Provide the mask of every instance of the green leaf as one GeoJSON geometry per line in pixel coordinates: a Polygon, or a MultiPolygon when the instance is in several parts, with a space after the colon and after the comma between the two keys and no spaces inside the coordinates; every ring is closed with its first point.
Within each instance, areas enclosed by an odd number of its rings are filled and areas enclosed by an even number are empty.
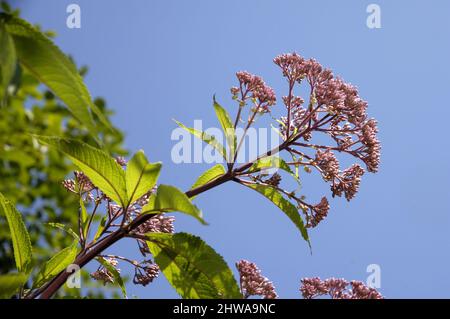
{"type": "Polygon", "coordinates": [[[225,135],[230,152],[228,158],[229,158],[228,162],[232,161],[234,157],[234,153],[236,149],[237,140],[234,127],[228,112],[218,103],[214,96],[213,100],[213,104],[215,111],[217,117],[221,125],[225,135]]]}
{"type": "Polygon", "coordinates": [[[179,126],[194,136],[200,139],[206,143],[210,145],[220,153],[225,160],[227,157],[226,148],[218,141],[217,141],[215,137],[193,128],[189,128],[184,125],[178,121],[174,120],[178,126],[179,126]]]}
{"type": "Polygon", "coordinates": [[[80,196],[79,200],[80,206],[80,213],[81,229],[83,233],[83,237],[86,241],[87,236],[88,228],[87,230],[88,222],[88,214],[83,200],[81,196],[80,196]]]}
{"type": "Polygon", "coordinates": [[[128,199],[128,205],[134,202],[145,194],[152,189],[155,185],[159,176],[161,168],[161,163],[150,163],[144,154],[145,153],[141,150],[135,154],[129,162],[127,166],[126,173],[126,184],[128,199]]]}
{"type": "Polygon", "coordinates": [[[276,156],[272,156],[270,157],[266,157],[259,160],[254,163],[250,168],[248,172],[250,173],[257,172],[263,170],[267,170],[274,169],[274,168],[283,170],[290,174],[297,182],[298,183],[300,183],[300,180],[299,180],[297,175],[296,175],[282,158],[276,156]]]}
{"type": "Polygon", "coordinates": [[[71,228],[66,225],[59,223],[46,223],[46,225],[63,230],[64,231],[70,235],[75,239],[78,241],[79,239],[78,233],[77,235],[71,228]]]}
{"type": "Polygon", "coordinates": [[[114,279],[114,283],[118,285],[121,289],[124,298],[127,298],[127,294],[125,285],[120,274],[118,270],[108,262],[102,257],[96,258],[96,260],[101,264],[112,274],[114,279]]]}
{"type": "Polygon", "coordinates": [[[149,233],[147,244],[154,257],[155,261],[169,282],[183,298],[187,299],[194,298],[219,298],[223,299],[234,298],[242,298],[240,291],[232,272],[222,257],[209,246],[201,238],[185,233],[170,234],[158,233],[149,233]]]}
{"type": "Polygon", "coordinates": [[[37,288],[41,286],[48,281],[60,273],[60,272],[65,270],[68,266],[74,262],[77,255],[78,249],[78,240],[74,240],[71,245],[63,249],[56,254],[42,266],[33,284],[33,288],[37,288]]]}
{"type": "Polygon", "coordinates": [[[19,272],[27,272],[31,262],[32,254],[32,248],[30,238],[20,212],[18,212],[14,205],[0,193],[0,211],[5,215],[8,222],[9,227],[11,235],[13,245],[14,255],[16,266],[19,272]]]}
{"type": "Polygon", "coordinates": [[[252,184],[243,184],[250,188],[255,190],[271,201],[282,211],[284,212],[295,225],[299,229],[303,239],[309,243],[309,237],[308,233],[301,216],[298,211],[295,205],[283,197],[281,193],[272,187],[264,185],[252,184]]]}
{"type": "Polygon", "coordinates": [[[184,213],[191,216],[195,218],[203,224],[206,225],[208,224],[202,219],[202,213],[181,190],[173,186],[167,185],[159,185],[157,191],[155,199],[151,201],[141,209],[143,213],[154,212],[179,212],[184,213]]]}
{"type": "Polygon", "coordinates": [[[9,84],[13,76],[16,69],[16,53],[13,40],[10,36],[6,31],[3,21],[0,19],[0,75],[0,106],[3,101],[9,84]]]}
{"type": "MultiPolygon", "coordinates": [[[[220,164],[217,164],[206,171],[202,174],[192,186],[191,189],[195,189],[196,188],[204,185],[208,183],[225,174],[226,172],[225,168],[220,164]]],[[[192,200],[196,197],[191,197],[191,201],[192,200]]]]}
{"type": "Polygon", "coordinates": [[[93,240],[94,242],[100,237],[102,233],[105,228],[108,217],[107,215],[104,215],[101,220],[99,224],[98,228],[93,240]]]}
{"type": "Polygon", "coordinates": [[[28,277],[26,274],[22,273],[13,273],[15,274],[10,274],[0,275],[0,299],[8,299],[12,297],[18,290],[18,289],[26,283],[28,277]]]}
{"type": "Polygon", "coordinates": [[[72,161],[92,182],[96,186],[111,199],[125,207],[127,203],[127,196],[124,170],[117,163],[117,162],[106,153],[85,143],[70,139],[64,139],[56,137],[34,136],[42,143],[54,147],[69,157],[72,161]]]}
{"type": "Polygon", "coordinates": [[[74,116],[89,129],[90,132],[96,139],[98,131],[93,120],[91,110],[95,113],[105,126],[111,128],[108,121],[98,108],[92,101],[90,94],[75,66],[69,58],[45,35],[30,24],[22,19],[5,14],[0,15],[6,21],[6,29],[13,38],[19,63],[42,82],[48,86],[66,105],[74,116]]]}

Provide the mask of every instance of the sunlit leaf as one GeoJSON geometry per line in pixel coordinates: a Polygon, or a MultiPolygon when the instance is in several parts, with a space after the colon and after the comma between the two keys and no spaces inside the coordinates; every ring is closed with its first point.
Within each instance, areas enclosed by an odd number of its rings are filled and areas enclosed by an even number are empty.
{"type": "Polygon", "coordinates": [[[217,117],[221,125],[225,135],[229,149],[228,162],[232,162],[236,148],[237,140],[235,132],[234,126],[228,113],[216,100],[214,96],[213,103],[214,109],[217,117]]]}
{"type": "Polygon", "coordinates": [[[181,190],[173,186],[167,185],[159,185],[157,191],[155,199],[151,201],[146,205],[142,209],[142,213],[159,211],[162,212],[179,212],[184,213],[191,216],[195,218],[203,224],[206,225],[207,223],[203,220],[202,213],[181,190]]]}
{"type": "Polygon", "coordinates": [[[104,125],[111,127],[109,123],[97,106],[93,103],[89,93],[78,71],[75,66],[67,56],[45,35],[27,22],[17,17],[5,14],[0,15],[5,21],[6,29],[13,39],[18,60],[21,65],[47,86],[64,102],[75,117],[88,128],[92,135],[96,138],[98,131],[94,123],[91,110],[97,115],[104,125]]]}
{"type": "Polygon", "coordinates": [[[70,246],[65,248],[57,253],[49,260],[42,266],[34,282],[33,287],[36,288],[41,286],[64,270],[75,261],[77,255],[78,249],[78,240],[74,240],[70,246]]]}
{"type": "Polygon", "coordinates": [[[128,199],[128,205],[134,202],[152,189],[155,185],[159,176],[161,168],[161,163],[149,163],[142,149],[134,155],[127,165],[126,174],[126,184],[128,199]]]}
{"type": "MultiPolygon", "coordinates": [[[[198,187],[202,186],[208,183],[225,174],[226,172],[225,168],[220,164],[217,164],[206,171],[201,175],[199,177],[196,182],[192,185],[191,189],[194,189],[198,187]]],[[[196,197],[191,197],[191,200],[195,198],[196,197]]]]}
{"type": "Polygon", "coordinates": [[[169,234],[157,233],[151,233],[147,235],[148,239],[147,244],[154,257],[155,261],[169,282],[183,298],[188,299],[195,298],[219,298],[223,299],[234,298],[242,298],[238,285],[230,269],[222,257],[216,252],[200,238],[186,233],[169,234]]]}
{"type": "Polygon", "coordinates": [[[75,233],[71,228],[66,225],[59,223],[46,223],[46,225],[63,230],[64,231],[73,237],[74,239],[79,240],[79,238],[78,234],[75,233]]]}
{"type": "Polygon", "coordinates": [[[261,159],[257,161],[252,165],[248,171],[250,173],[262,171],[271,171],[274,169],[280,169],[285,171],[291,175],[297,182],[298,183],[300,183],[300,180],[299,180],[297,175],[296,175],[282,158],[275,156],[271,156],[273,157],[266,157],[261,159]]]}
{"type": "Polygon", "coordinates": [[[30,238],[27,230],[22,218],[21,214],[17,210],[13,204],[0,193],[0,212],[6,217],[9,227],[11,235],[13,246],[14,255],[16,266],[19,272],[27,272],[31,262],[32,254],[32,248],[30,238]]]}
{"type": "Polygon", "coordinates": [[[113,158],[101,150],[79,141],[55,137],[35,136],[41,143],[52,146],[69,157],[72,161],[92,182],[96,186],[111,199],[125,207],[127,200],[127,196],[125,178],[125,172],[113,158]]]}
{"type": "Polygon", "coordinates": [[[88,230],[87,228],[88,226],[88,214],[83,200],[81,196],[80,196],[79,200],[80,206],[80,215],[81,229],[83,233],[83,238],[86,239],[88,230]]]}
{"type": "Polygon", "coordinates": [[[194,136],[200,139],[206,143],[210,145],[220,153],[225,160],[227,158],[226,151],[225,147],[213,136],[210,135],[204,132],[197,130],[193,128],[189,128],[184,125],[181,123],[175,120],[178,126],[179,126],[194,136]]]}
{"type": "Polygon", "coordinates": [[[102,235],[103,231],[105,228],[108,217],[107,215],[104,215],[101,220],[98,227],[97,231],[94,237],[93,241],[95,241],[102,235]]]}

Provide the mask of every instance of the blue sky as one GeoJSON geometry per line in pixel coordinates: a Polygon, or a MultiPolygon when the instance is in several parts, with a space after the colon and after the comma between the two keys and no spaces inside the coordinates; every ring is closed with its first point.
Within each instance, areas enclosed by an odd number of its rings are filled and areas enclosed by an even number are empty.
{"type": "MultiPolygon", "coordinates": [[[[143,148],[152,161],[162,160],[164,164],[160,181],[187,189],[208,164],[174,164],[171,160],[173,117],[191,126],[195,119],[204,119],[204,127],[217,126],[211,103],[213,94],[234,113],[234,105],[229,98],[229,88],[235,84],[235,72],[244,69],[262,76],[281,96],[285,88],[278,69],[271,61],[277,54],[295,51],[306,57],[313,57],[359,88],[362,97],[369,102],[369,114],[378,120],[382,145],[382,164],[379,173],[364,176],[359,194],[350,204],[340,198],[332,200],[329,217],[311,233],[313,251],[312,255],[289,220],[268,201],[236,184],[227,184],[198,197],[197,202],[210,225],[205,227],[190,219],[177,215],[176,230],[196,233],[222,254],[230,265],[242,258],[254,261],[275,284],[280,297],[297,299],[300,277],[339,277],[365,281],[367,264],[378,264],[381,268],[381,292],[389,298],[410,297],[450,297],[450,215],[449,199],[450,184],[448,126],[450,92],[448,88],[450,69],[449,58],[450,3],[444,0],[384,1],[271,1],[259,0],[237,1],[151,1],[59,0],[29,1],[17,0],[25,18],[57,32],[56,42],[64,51],[73,55],[78,64],[89,64],[90,71],[86,81],[92,95],[104,97],[116,112],[114,123],[126,132],[126,146],[133,151],[143,148]],[[66,24],[66,6],[71,3],[80,4],[82,16],[82,29],[67,29],[66,24]],[[371,2],[381,6],[382,29],[369,29],[366,25],[366,8],[371,2]]],[[[129,293],[143,298],[178,297],[161,276],[155,283],[145,288],[129,285],[129,293]]],[[[328,192],[328,186],[316,176],[308,179],[304,189],[312,199],[328,192]]],[[[111,251],[126,255],[135,245],[131,242],[122,242],[111,251]]]]}

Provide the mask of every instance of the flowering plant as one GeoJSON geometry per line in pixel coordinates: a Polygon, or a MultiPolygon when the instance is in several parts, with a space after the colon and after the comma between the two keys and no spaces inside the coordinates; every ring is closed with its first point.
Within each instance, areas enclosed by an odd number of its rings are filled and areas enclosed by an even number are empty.
{"type": "MultiPolygon", "coordinates": [[[[235,131],[242,122],[245,134],[260,116],[271,113],[277,102],[276,92],[259,77],[246,72],[237,72],[238,86],[231,88],[232,97],[238,104],[234,122],[226,109],[214,99],[213,106],[226,137],[226,145],[222,145],[214,137],[183,125],[179,125],[217,150],[226,160],[226,166],[215,165],[200,176],[190,189],[184,192],[171,185],[158,184],[162,163],[149,161],[143,151],[138,151],[128,161],[122,157],[113,157],[99,146],[93,146],[77,140],[51,136],[29,136],[44,153],[51,147],[66,155],[79,170],[74,172],[74,177],[63,181],[63,187],[79,200],[78,228],[74,229],[62,224],[50,224],[73,237],[73,243],[56,254],[41,267],[33,268],[32,249],[27,230],[19,212],[9,200],[0,194],[0,209],[6,217],[12,237],[15,259],[18,272],[0,277],[3,283],[1,295],[29,298],[51,298],[73,274],[66,269],[70,266],[83,267],[95,259],[100,265],[91,275],[93,279],[120,286],[125,297],[126,292],[119,268],[119,262],[129,262],[135,269],[133,283],[145,286],[151,283],[161,271],[182,298],[247,298],[256,294],[270,299],[277,297],[273,284],[263,276],[255,264],[244,260],[236,264],[240,277],[240,286],[224,259],[200,238],[191,234],[174,232],[174,216],[167,214],[175,212],[187,214],[206,226],[202,211],[191,201],[198,195],[227,182],[232,181],[254,190],[275,204],[296,226],[304,240],[309,243],[308,229],[318,226],[328,214],[330,204],[325,196],[316,204],[308,203],[303,196],[282,186],[282,177],[275,169],[300,181],[299,167],[308,172],[313,168],[320,173],[324,181],[330,184],[332,195],[351,199],[356,195],[364,171],[377,172],[381,146],[376,137],[377,130],[376,121],[367,117],[367,103],[360,98],[356,88],[337,77],[314,60],[306,60],[297,54],[293,53],[279,56],[274,59],[288,85],[287,95],[281,98],[286,114],[277,121],[282,142],[276,147],[239,166],[236,160],[243,144],[244,135],[239,140],[235,131]],[[124,237],[134,239],[142,256],[141,261],[104,253],[109,248],[124,237]],[[336,155],[344,152],[365,164],[365,170],[358,162],[342,170],[336,155]],[[308,102],[296,94],[297,85],[306,84],[309,88],[308,102]],[[327,144],[314,141],[318,135],[325,135],[331,142],[327,144]]],[[[93,115],[101,118],[102,114],[90,101],[87,90],[66,56],[37,30],[18,18],[5,15],[1,19],[3,36],[7,37],[13,51],[17,50],[17,60],[25,66],[31,68],[67,105],[79,120],[90,120],[93,115]],[[40,47],[41,60],[30,57],[27,47],[40,47]],[[76,81],[77,85],[61,85],[61,81],[76,81]]],[[[345,298],[380,297],[379,294],[359,283],[352,282],[352,292],[345,291],[346,281],[303,279],[301,291],[305,299],[325,294],[345,298]]],[[[95,137],[96,127],[88,126],[95,137]]]]}

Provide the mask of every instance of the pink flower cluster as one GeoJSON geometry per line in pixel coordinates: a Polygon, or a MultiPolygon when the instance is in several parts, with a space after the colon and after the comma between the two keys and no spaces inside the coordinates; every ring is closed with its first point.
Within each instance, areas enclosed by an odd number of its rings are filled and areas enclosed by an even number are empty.
{"type": "Polygon", "coordinates": [[[133,283],[145,286],[152,282],[158,277],[160,270],[159,266],[157,264],[149,263],[150,264],[143,266],[145,267],[135,267],[135,275],[133,279],[133,283]]]}
{"type": "MultiPolygon", "coordinates": [[[[288,95],[282,98],[287,110],[287,115],[281,118],[280,132],[285,139],[288,152],[294,157],[300,159],[292,164],[298,166],[303,165],[308,173],[312,166],[319,171],[325,181],[329,182],[333,196],[344,196],[348,200],[353,199],[359,189],[361,178],[366,171],[358,164],[354,164],[347,168],[341,170],[336,154],[341,153],[346,153],[362,161],[369,172],[377,172],[379,167],[381,146],[377,136],[378,130],[376,120],[367,118],[367,102],[360,98],[358,90],[352,85],[335,76],[331,70],[323,68],[315,59],[306,59],[295,53],[277,56],[273,62],[281,68],[283,76],[287,79],[289,86],[288,95]],[[309,88],[309,101],[306,105],[303,98],[295,95],[295,86],[305,81],[309,88]],[[319,135],[327,135],[332,142],[324,144],[325,139],[319,135]],[[317,135],[319,143],[311,142],[317,135]]],[[[299,199],[299,205],[307,215],[308,221],[308,227],[315,227],[327,214],[329,206],[327,201],[323,199],[318,205],[310,205],[299,199]]]]}
{"type": "MultiPolygon", "coordinates": [[[[115,278],[113,274],[105,267],[104,266],[100,266],[96,271],[90,274],[90,275],[93,279],[98,281],[102,281],[105,286],[108,283],[114,283],[115,278]]],[[[118,263],[117,259],[113,258],[104,258],[104,261],[107,263],[112,267],[114,267],[120,274],[120,270],[118,267],[117,269],[118,263]]]]}
{"type": "Polygon", "coordinates": [[[303,278],[301,281],[301,286],[300,290],[304,299],[311,299],[322,296],[327,295],[334,299],[383,299],[383,297],[376,289],[368,287],[359,281],[353,281],[349,282],[343,279],[330,278],[322,281],[319,277],[313,278],[303,278]]]}
{"type": "MultiPolygon", "coordinates": [[[[134,233],[139,236],[146,236],[144,235],[151,232],[160,233],[174,233],[174,225],[175,217],[171,216],[167,216],[163,214],[157,214],[142,224],[138,226],[134,233]]],[[[145,256],[150,253],[147,243],[138,237],[137,241],[139,249],[142,255],[145,256]]]]}
{"type": "Polygon", "coordinates": [[[258,295],[263,297],[265,299],[275,299],[278,297],[272,282],[269,281],[266,277],[262,276],[260,269],[256,265],[256,264],[245,260],[242,260],[236,263],[236,265],[240,275],[240,281],[241,291],[245,299],[246,298],[258,295]]]}
{"type": "Polygon", "coordinates": [[[342,196],[343,193],[348,201],[349,201],[355,196],[359,189],[361,178],[365,171],[360,165],[354,164],[343,171],[340,171],[339,162],[331,150],[329,149],[324,151],[318,150],[313,164],[319,169],[325,181],[332,181],[331,188],[333,196],[342,196]]]}
{"type": "MultiPolygon", "coordinates": [[[[280,132],[285,141],[281,147],[288,152],[294,160],[287,164],[299,167],[303,166],[306,172],[311,172],[311,168],[315,168],[330,185],[332,196],[343,196],[348,200],[353,199],[358,191],[364,171],[377,172],[379,167],[381,146],[377,136],[378,130],[376,120],[367,118],[368,103],[360,97],[357,88],[335,76],[331,70],[325,68],[314,59],[305,59],[296,53],[279,55],[274,59],[274,63],[281,68],[282,74],[287,80],[289,88],[288,95],[281,97],[288,113],[280,118],[280,132]],[[346,168],[341,168],[337,156],[341,153],[350,155],[365,164],[365,169],[359,164],[355,163],[346,168]],[[309,86],[308,104],[302,96],[296,95],[297,86],[304,82],[309,86]]],[[[253,98],[258,107],[265,111],[277,101],[272,89],[266,86],[261,78],[246,72],[238,72],[237,76],[240,86],[231,89],[234,98],[239,100],[241,108],[249,97],[253,98]]],[[[324,196],[317,205],[306,203],[303,197],[297,197],[294,192],[286,191],[279,187],[281,179],[277,174],[272,178],[263,180],[257,176],[249,177],[255,182],[272,186],[297,202],[298,206],[306,215],[307,227],[315,227],[327,216],[329,209],[329,202],[324,196]]],[[[252,122],[252,116],[248,123],[252,122]]]]}
{"type": "Polygon", "coordinates": [[[231,88],[231,92],[233,96],[236,100],[240,94],[240,102],[242,106],[246,103],[247,99],[250,98],[254,99],[256,106],[257,111],[261,113],[265,113],[270,111],[269,107],[276,103],[276,96],[273,89],[265,84],[261,77],[253,75],[246,71],[241,71],[236,73],[240,86],[231,88]]]}
{"type": "Polygon", "coordinates": [[[317,204],[310,207],[310,212],[309,214],[307,210],[306,212],[307,216],[307,222],[306,227],[310,228],[315,227],[324,219],[325,219],[328,214],[329,208],[330,208],[329,203],[326,197],[322,197],[321,201],[317,204]]]}
{"type": "Polygon", "coordinates": [[[172,216],[167,216],[163,214],[157,214],[149,219],[144,223],[138,226],[136,230],[136,233],[143,235],[150,232],[167,233],[174,233],[174,224],[175,218],[172,216]]]}

